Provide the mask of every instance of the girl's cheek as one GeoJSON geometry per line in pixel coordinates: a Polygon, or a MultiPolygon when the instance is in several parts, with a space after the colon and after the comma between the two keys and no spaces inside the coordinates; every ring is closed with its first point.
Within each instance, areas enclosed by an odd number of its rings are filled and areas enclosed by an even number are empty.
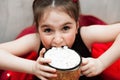
{"type": "Polygon", "coordinates": [[[45,48],[48,48],[49,47],[51,43],[51,39],[43,36],[44,37],[41,37],[42,44],[43,44],[45,48]]]}
{"type": "Polygon", "coordinates": [[[69,47],[73,47],[72,46],[74,42],[75,38],[73,35],[71,35],[66,38],[66,42],[69,47]]]}

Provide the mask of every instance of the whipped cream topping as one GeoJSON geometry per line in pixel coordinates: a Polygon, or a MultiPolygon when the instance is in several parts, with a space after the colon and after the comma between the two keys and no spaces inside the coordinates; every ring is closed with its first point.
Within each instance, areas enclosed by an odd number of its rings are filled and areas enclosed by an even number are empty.
{"type": "Polygon", "coordinates": [[[61,48],[56,48],[54,47],[48,50],[44,55],[45,58],[50,59],[51,59],[51,63],[49,63],[49,65],[55,68],[60,69],[68,69],[73,68],[79,65],[81,61],[81,58],[78,53],[77,54],[74,50],[70,49],[66,46],[62,47],[64,48],[59,47],[61,48]]]}

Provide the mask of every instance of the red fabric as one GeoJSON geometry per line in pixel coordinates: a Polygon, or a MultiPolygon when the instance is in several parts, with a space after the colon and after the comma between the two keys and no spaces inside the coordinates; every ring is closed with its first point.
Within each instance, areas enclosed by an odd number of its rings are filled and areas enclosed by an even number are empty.
{"type": "MultiPolygon", "coordinates": [[[[115,62],[109,67],[104,71],[103,71],[102,75],[104,80],[120,80],[120,59],[119,59],[115,62]]],[[[112,42],[108,42],[110,43],[100,44],[95,44],[93,45],[92,56],[96,58],[97,57],[98,57],[102,54],[111,46],[112,42]]]]}
{"type": "MultiPolygon", "coordinates": [[[[118,60],[108,68],[102,73],[104,80],[120,80],[120,59],[118,60]]],[[[0,80],[33,80],[33,75],[24,73],[9,71],[3,71],[5,72],[1,75],[0,80]],[[8,78],[7,73],[10,73],[10,75],[8,78]],[[11,79],[8,79],[9,78],[11,79]]],[[[99,19],[93,16],[89,15],[81,15],[80,18],[81,16],[80,23],[79,21],[80,26],[87,26],[91,25],[96,24],[106,25],[106,23],[99,19]]],[[[99,44],[97,43],[93,45],[92,50],[92,56],[96,58],[97,57],[99,56],[111,46],[112,42],[108,42],[110,43],[99,44]]],[[[21,32],[17,37],[18,38],[23,36],[27,34],[30,34],[36,32],[35,26],[33,26],[35,25],[28,27],[21,32]]],[[[35,60],[37,56],[36,53],[37,52],[32,52],[28,53],[29,54],[22,56],[25,58],[35,60]]]]}
{"type": "Polygon", "coordinates": [[[86,26],[98,24],[102,25],[106,25],[106,23],[98,18],[94,16],[88,15],[80,15],[80,21],[79,22],[80,26],[86,26]]]}
{"type": "Polygon", "coordinates": [[[28,34],[35,33],[37,31],[35,25],[31,25],[33,26],[30,26],[24,29],[16,38],[16,39],[28,34]]]}

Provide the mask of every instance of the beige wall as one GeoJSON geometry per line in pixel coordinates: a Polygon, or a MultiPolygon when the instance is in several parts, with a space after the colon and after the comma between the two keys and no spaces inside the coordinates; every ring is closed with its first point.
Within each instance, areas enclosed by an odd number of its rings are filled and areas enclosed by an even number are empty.
{"type": "Polygon", "coordinates": [[[81,1],[81,5],[82,13],[84,14],[88,14],[96,16],[101,19],[108,23],[112,23],[117,22],[119,21],[120,23],[120,0],[79,0],[81,1]]]}
{"type": "Polygon", "coordinates": [[[33,21],[32,10],[32,1],[34,0],[0,0],[0,42],[4,42],[9,41],[15,39],[16,35],[18,35],[18,34],[21,30],[27,26],[31,25],[33,21]]]}
{"type": "MultiPolygon", "coordinates": [[[[24,28],[27,26],[31,25],[33,20],[32,10],[31,7],[33,0],[0,0],[0,43],[3,42],[9,41],[15,39],[16,35],[24,28]]],[[[112,23],[118,21],[120,21],[120,8],[119,3],[120,5],[120,0],[80,0],[81,4],[81,9],[83,14],[88,14],[93,15],[103,20],[108,23],[112,23]]]]}

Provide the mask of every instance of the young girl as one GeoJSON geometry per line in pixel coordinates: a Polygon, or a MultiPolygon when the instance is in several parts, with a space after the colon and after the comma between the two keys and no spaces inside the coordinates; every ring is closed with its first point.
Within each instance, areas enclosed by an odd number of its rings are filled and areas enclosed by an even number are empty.
{"type": "Polygon", "coordinates": [[[102,25],[98,25],[86,27],[79,27],[79,9],[80,11],[79,4],[79,0],[34,0],[33,4],[34,20],[36,25],[37,31],[36,33],[27,35],[23,37],[13,41],[0,44],[0,69],[9,70],[7,69],[22,72],[24,72],[36,75],[39,78],[35,78],[35,80],[38,79],[47,80],[52,77],[57,77],[56,70],[56,69],[50,67],[44,64],[52,62],[51,61],[51,60],[42,58],[44,53],[45,53],[46,49],[48,49],[54,46],[54,47],[58,47],[67,46],[72,49],[73,49],[79,53],[80,55],[84,57],[83,60],[81,67],[81,73],[86,76],[80,76],[80,80],[101,80],[100,76],[95,76],[99,74],[117,59],[120,57],[120,51],[119,47],[120,41],[120,34],[119,36],[120,30],[120,24],[111,25],[102,27],[99,27],[102,25]],[[114,41],[113,45],[102,55],[98,58],[94,59],[93,58],[89,58],[87,57],[91,57],[91,47],[93,43],[98,42],[108,42],[110,41],[114,41]],[[24,59],[16,56],[21,56],[29,52],[34,51],[38,52],[38,57],[36,61],[24,59]]]}

